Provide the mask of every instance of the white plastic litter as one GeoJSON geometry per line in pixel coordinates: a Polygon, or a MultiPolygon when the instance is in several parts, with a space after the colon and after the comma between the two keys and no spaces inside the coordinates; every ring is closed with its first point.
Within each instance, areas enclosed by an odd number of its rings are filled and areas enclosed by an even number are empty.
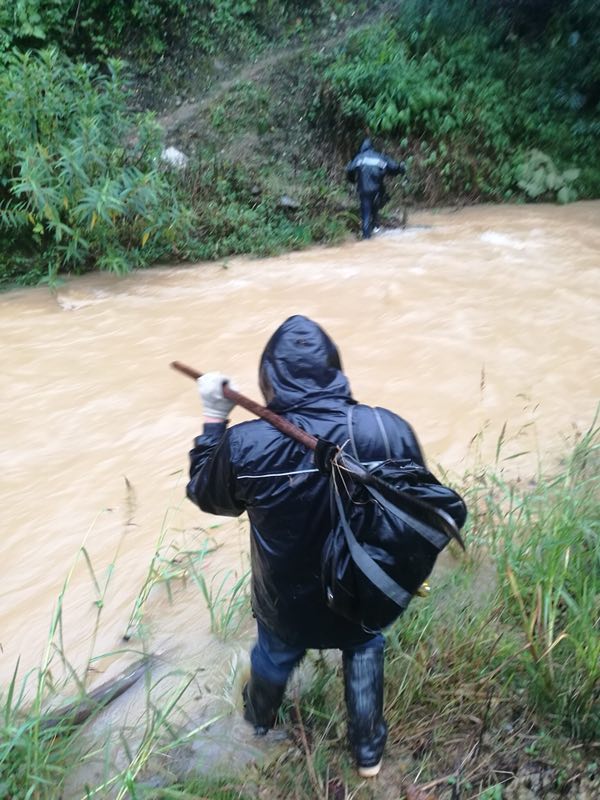
{"type": "Polygon", "coordinates": [[[183,152],[174,147],[171,146],[164,149],[161,154],[161,160],[164,162],[177,169],[183,169],[187,166],[189,159],[183,152]]]}

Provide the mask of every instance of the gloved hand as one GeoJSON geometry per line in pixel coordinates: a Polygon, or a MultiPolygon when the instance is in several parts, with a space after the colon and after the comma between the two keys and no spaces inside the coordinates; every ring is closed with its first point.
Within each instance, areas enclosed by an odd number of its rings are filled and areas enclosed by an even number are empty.
{"type": "MultiPolygon", "coordinates": [[[[204,374],[196,381],[198,389],[203,405],[203,410],[204,416],[222,420],[226,420],[235,403],[224,397],[223,392],[223,382],[228,381],[228,377],[218,372],[210,372],[204,374]]],[[[230,388],[235,389],[233,384],[229,382],[230,388]]]]}

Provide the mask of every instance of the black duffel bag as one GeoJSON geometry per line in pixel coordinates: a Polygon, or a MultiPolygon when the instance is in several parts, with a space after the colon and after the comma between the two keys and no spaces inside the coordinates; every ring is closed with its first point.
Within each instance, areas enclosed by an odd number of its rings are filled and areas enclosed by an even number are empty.
{"type": "MultiPolygon", "coordinates": [[[[416,592],[430,574],[440,553],[453,537],[464,548],[459,531],[466,518],[466,506],[459,494],[439,482],[431,472],[410,460],[397,460],[389,458],[370,467],[363,466],[358,459],[336,449],[327,465],[331,482],[333,527],[323,546],[321,580],[330,609],[370,631],[377,631],[392,623],[405,609],[416,592]]],[[[350,412],[349,427],[352,432],[352,416],[350,412]]]]}

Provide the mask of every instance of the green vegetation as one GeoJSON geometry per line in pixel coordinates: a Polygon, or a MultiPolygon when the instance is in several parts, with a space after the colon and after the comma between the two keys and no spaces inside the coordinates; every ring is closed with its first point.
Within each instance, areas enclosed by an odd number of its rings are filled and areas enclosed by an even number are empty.
{"type": "Polygon", "coordinates": [[[19,691],[15,673],[6,693],[2,698],[0,728],[0,796],[4,798],[31,798],[52,797],[52,787],[60,784],[64,776],[65,766],[76,753],[76,743],[68,738],[72,730],[68,722],[45,730],[39,712],[40,701],[46,690],[47,673],[41,670],[38,685],[38,691],[32,707],[27,707],[19,691]]]}
{"type": "Polygon", "coordinates": [[[579,445],[562,474],[539,485],[524,498],[511,487],[499,484],[499,497],[492,490],[488,502],[487,533],[499,575],[505,577],[500,586],[501,600],[504,608],[502,621],[521,630],[523,649],[519,654],[515,676],[518,691],[526,692],[532,709],[544,715],[550,727],[560,727],[570,736],[589,741],[597,739],[600,732],[600,640],[598,624],[600,620],[600,548],[598,453],[587,449],[591,439],[579,445]]]}
{"type": "Polygon", "coordinates": [[[600,120],[600,69],[590,63],[589,55],[600,47],[600,5],[575,1],[563,5],[532,2],[530,16],[525,15],[527,3],[495,3],[459,0],[408,0],[399,14],[350,36],[340,55],[325,70],[323,113],[335,131],[354,142],[365,127],[382,136],[400,140],[404,151],[411,154],[412,191],[418,199],[442,201],[450,198],[489,199],[540,198],[564,201],[600,195],[598,124],[600,120]],[[519,35],[517,23],[526,19],[536,27],[519,35]],[[544,18],[542,5],[556,12],[544,18]]]}
{"type": "MultiPolygon", "coordinates": [[[[471,513],[467,532],[468,554],[450,553],[452,563],[437,572],[429,599],[416,601],[387,634],[386,713],[390,730],[386,759],[386,781],[398,797],[470,797],[485,800],[512,800],[534,782],[569,799],[598,796],[598,742],[600,735],[600,431],[596,428],[581,438],[556,474],[539,476],[527,484],[503,479],[501,470],[476,469],[464,479],[471,513]]],[[[149,697],[148,729],[131,754],[130,765],[90,791],[89,797],[101,797],[109,785],[118,796],[159,800],[211,797],[327,798],[341,796],[372,797],[372,790],[356,779],[346,748],[341,669],[336,661],[311,653],[312,676],[301,691],[291,691],[281,717],[290,734],[284,756],[235,777],[196,778],[153,789],[153,764],[166,754],[169,758],[202,730],[182,730],[170,720],[192,679],[184,674],[171,692],[149,697]]],[[[44,661],[33,706],[26,709],[14,679],[3,699],[0,738],[0,783],[7,797],[58,798],[62,777],[79,743],[67,730],[50,732],[39,724],[51,692],[49,661],[44,661]]],[[[232,635],[239,627],[246,578],[225,583],[231,576],[198,579],[210,547],[170,551],[160,544],[140,596],[145,604],[151,586],[167,586],[190,575],[205,597],[216,636],[232,635]]],[[[60,626],[60,602],[53,620],[53,641],[60,626]]],[[[106,594],[106,586],[91,572],[100,598],[106,594]]],[[[136,630],[141,622],[141,605],[136,603],[136,630]]]]}
{"type": "Polygon", "coordinates": [[[239,632],[241,627],[248,622],[250,611],[250,598],[249,593],[250,571],[246,570],[240,577],[234,570],[223,570],[212,577],[209,583],[202,570],[191,568],[193,579],[199,588],[205,601],[209,613],[211,631],[214,635],[223,640],[229,639],[239,632]]]}
{"type": "MultiPolygon", "coordinates": [[[[40,667],[20,677],[18,662],[8,687],[0,687],[0,797],[7,800],[57,800],[63,796],[63,785],[70,768],[87,758],[97,757],[99,750],[88,751],[79,733],[83,719],[94,718],[110,700],[110,690],[101,691],[99,696],[87,693],[88,678],[104,660],[130,653],[138,665],[135,672],[144,673],[138,687],[144,694],[146,708],[125,746],[127,762],[121,769],[107,770],[98,785],[86,787],[86,798],[114,796],[118,800],[140,796],[137,787],[144,782],[141,777],[148,764],[182,747],[220,718],[222,713],[217,711],[184,731],[174,728],[173,716],[188,697],[197,677],[196,672],[154,670],[161,665],[151,656],[139,659],[140,653],[146,653],[147,633],[144,622],[145,607],[152,590],[163,589],[171,600],[172,584],[185,582],[191,574],[194,584],[200,586],[205,597],[213,630],[218,638],[225,639],[237,632],[250,615],[247,572],[239,578],[230,570],[224,578],[216,574],[210,582],[204,576],[207,558],[219,548],[212,540],[202,539],[196,549],[187,549],[165,540],[170,530],[166,514],[148,574],[136,598],[124,639],[135,641],[116,652],[97,654],[95,650],[102,613],[123,540],[133,522],[136,509],[135,491],[126,479],[126,519],[111,562],[102,574],[98,574],[91,561],[85,544],[96,528],[93,521],[65,580],[51,619],[47,642],[40,667]],[[63,645],[63,609],[75,569],[80,560],[86,564],[92,587],[94,614],[87,665],[80,672],[70,663],[63,645]],[[58,699],[66,694],[75,696],[68,704],[58,699]]],[[[110,760],[107,740],[104,756],[110,760]]]]}
{"type": "Polygon", "coordinates": [[[308,244],[319,226],[331,237],[336,237],[336,222],[315,214],[313,220],[299,220],[277,206],[277,198],[253,195],[254,175],[237,163],[224,163],[216,158],[196,157],[184,175],[174,176],[161,167],[162,133],[150,115],[132,115],[127,108],[128,97],[121,62],[109,61],[107,75],[91,65],[77,64],[53,49],[9,56],[6,71],[0,77],[0,96],[5,97],[4,126],[0,132],[0,171],[5,189],[1,206],[3,250],[0,256],[0,279],[3,283],[44,281],[53,286],[61,272],[79,273],[98,267],[119,274],[160,261],[212,258],[250,251],[262,255],[308,244]]]}
{"type": "Polygon", "coordinates": [[[91,56],[126,50],[138,58],[151,58],[165,54],[171,46],[191,46],[205,54],[232,52],[239,56],[241,52],[254,52],[269,43],[275,35],[284,39],[328,22],[331,15],[343,17],[382,4],[380,0],[353,3],[351,11],[341,0],[203,0],[114,0],[110,4],[97,0],[78,3],[74,0],[16,0],[0,4],[0,53],[16,47],[22,49],[58,44],[72,54],[82,53],[91,56]]]}
{"type": "Polygon", "coordinates": [[[15,258],[16,263],[36,263],[38,271],[44,265],[47,280],[52,282],[60,271],[81,272],[93,265],[122,274],[134,266],[144,266],[162,257],[175,256],[175,243],[185,236],[192,223],[188,212],[180,205],[164,174],[159,171],[160,141],[150,117],[140,118],[136,129],[128,112],[119,62],[108,62],[109,74],[101,74],[97,68],[72,62],[54,49],[14,55],[7,58],[6,68],[0,77],[0,94],[5,99],[0,137],[0,174],[14,176],[5,180],[9,190],[2,209],[9,250],[3,258],[15,258]],[[130,147],[125,144],[134,137],[130,147]]]}
{"type": "Polygon", "coordinates": [[[407,0],[403,3],[272,0],[143,0],[109,3],[62,0],[20,0],[0,4],[0,261],[0,286],[57,281],[62,274],[105,268],[118,274],[158,262],[224,258],[241,253],[264,255],[340,239],[357,226],[356,203],[345,184],[343,168],[367,130],[384,150],[409,162],[409,180],[391,182],[390,220],[398,219],[401,205],[486,201],[569,201],[600,196],[600,70],[596,56],[600,46],[600,5],[582,0],[407,0]],[[140,107],[178,108],[175,93],[194,97],[183,123],[171,124],[139,111],[140,107]],[[190,158],[186,170],[168,169],[160,157],[166,141],[182,147],[190,158]]]}
{"type": "Polygon", "coordinates": [[[172,543],[164,544],[168,529],[165,525],[160,537],[145,580],[135,600],[124,638],[129,641],[133,635],[143,638],[146,632],[144,625],[144,609],[152,592],[159,586],[163,587],[172,601],[172,584],[189,579],[198,587],[205,602],[209,615],[211,632],[222,641],[232,638],[248,621],[250,614],[249,581],[251,576],[248,569],[239,574],[233,569],[220,570],[207,579],[205,572],[207,558],[219,549],[220,545],[214,540],[205,539],[197,549],[183,549],[172,543]]]}
{"type": "MultiPolygon", "coordinates": [[[[54,790],[64,778],[65,765],[78,756],[78,748],[70,718],[67,716],[56,724],[47,724],[48,717],[44,712],[47,699],[53,696],[55,689],[53,672],[56,667],[56,661],[61,660],[60,645],[62,637],[62,621],[64,600],[74,569],[74,563],[65,581],[52,615],[46,648],[39,669],[31,672],[18,682],[18,662],[15,668],[12,679],[7,689],[0,692],[0,796],[12,800],[18,798],[56,798],[54,790]],[[34,688],[32,699],[25,699],[32,683],[34,688]]],[[[105,594],[112,573],[109,569],[104,587],[100,588],[94,578],[99,597],[105,594]]],[[[81,693],[82,685],[76,677],[75,681],[78,697],[81,693]]],[[[85,539],[80,554],[85,558],[85,539]]],[[[97,620],[93,638],[97,630],[97,620]]],[[[102,609],[99,603],[98,612],[102,609]]]]}

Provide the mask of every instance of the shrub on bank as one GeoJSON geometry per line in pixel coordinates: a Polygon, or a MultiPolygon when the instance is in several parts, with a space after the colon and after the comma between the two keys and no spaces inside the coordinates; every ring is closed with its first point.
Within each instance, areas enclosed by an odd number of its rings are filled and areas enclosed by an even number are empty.
{"type": "MultiPolygon", "coordinates": [[[[557,472],[527,484],[503,479],[501,472],[479,467],[465,481],[471,515],[465,538],[468,544],[467,557],[459,554],[444,576],[437,572],[429,599],[417,599],[387,634],[386,677],[386,713],[390,730],[386,760],[386,781],[396,784],[399,797],[410,781],[436,786],[434,796],[447,797],[457,783],[472,797],[501,798],[517,777],[542,769],[545,786],[573,799],[586,796],[582,787],[586,781],[592,798],[600,780],[593,753],[600,734],[600,473],[598,469],[600,433],[596,428],[582,438],[557,472]]],[[[188,740],[188,732],[175,730],[169,716],[177,701],[167,697],[164,708],[153,698],[151,729],[143,747],[119,773],[104,778],[119,796],[173,800],[197,796],[299,798],[328,797],[334,791],[361,791],[347,754],[341,668],[317,656],[312,682],[299,698],[290,697],[284,722],[291,736],[285,756],[264,769],[228,779],[221,775],[158,789],[152,778],[153,758],[177,760],[177,747],[188,740]]],[[[41,723],[49,685],[47,668],[40,671],[39,688],[33,711],[27,713],[16,681],[0,697],[0,787],[10,795],[57,799],[66,767],[73,762],[79,738],[69,739],[71,730],[48,731],[41,723]]],[[[186,579],[188,564],[168,558],[159,548],[140,598],[146,603],[150,583],[186,579]]],[[[219,613],[224,621],[237,606],[239,582],[229,588],[230,598],[199,580],[213,623],[219,613]]],[[[198,567],[191,574],[199,576],[205,551],[197,552],[198,567]]],[[[89,787],[90,797],[103,797],[103,788],[89,787]]]]}
{"type": "Polygon", "coordinates": [[[78,274],[96,268],[121,274],[159,261],[217,258],[244,252],[265,255],[303,246],[315,240],[332,240],[345,229],[335,216],[306,202],[293,214],[278,206],[279,198],[263,191],[258,198],[252,190],[256,177],[241,165],[195,159],[184,173],[168,173],[161,164],[162,133],[150,115],[136,115],[130,111],[123,63],[110,60],[107,73],[88,64],[75,63],[55,49],[11,55],[0,78],[0,101],[4,124],[0,130],[0,284],[35,283],[41,279],[53,285],[62,273],[78,274]]]}
{"type": "Polygon", "coordinates": [[[326,25],[330,18],[349,16],[383,4],[383,0],[374,0],[349,3],[338,0],[113,0],[109,4],[103,0],[88,0],[84,3],[75,3],[71,0],[14,0],[0,4],[0,59],[14,48],[22,49],[58,46],[71,55],[83,55],[89,58],[108,55],[113,52],[128,52],[147,64],[168,52],[169,48],[188,46],[204,54],[235,53],[260,49],[276,38],[286,38],[318,26],[326,25]]]}
{"type": "Polygon", "coordinates": [[[365,128],[411,153],[412,192],[424,199],[487,198],[500,200],[519,197],[567,201],[580,197],[597,197],[600,193],[600,168],[598,164],[598,127],[600,123],[600,71],[595,54],[600,46],[600,6],[581,2],[524,4],[469,2],[465,0],[411,0],[379,24],[354,33],[325,72],[319,110],[322,121],[347,142],[356,141],[365,128]],[[551,166],[536,165],[535,179],[523,180],[538,152],[551,166]]]}
{"type": "Polygon", "coordinates": [[[12,54],[0,78],[0,103],[4,123],[0,129],[0,234],[4,238],[0,278],[28,269],[52,282],[61,271],[80,273],[94,266],[122,274],[133,266],[144,266],[163,257],[175,257],[175,247],[190,232],[191,216],[158,166],[162,139],[151,118],[130,115],[120,61],[110,61],[107,74],[90,65],[74,63],[54,49],[41,51],[12,54]]]}

